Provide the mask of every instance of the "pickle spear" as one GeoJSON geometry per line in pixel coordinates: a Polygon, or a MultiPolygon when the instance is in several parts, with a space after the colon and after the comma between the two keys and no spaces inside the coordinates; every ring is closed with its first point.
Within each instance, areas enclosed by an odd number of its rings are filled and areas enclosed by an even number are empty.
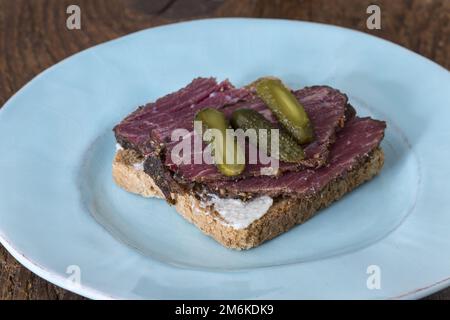
{"type": "Polygon", "coordinates": [[[311,123],[309,118],[303,107],[296,98],[283,84],[280,79],[270,78],[264,78],[256,82],[256,91],[258,96],[264,101],[274,114],[280,123],[301,145],[313,141],[313,132],[311,123]]]}
{"type": "Polygon", "coordinates": [[[209,108],[205,108],[198,112],[195,117],[195,121],[201,121],[204,129],[215,129],[219,134],[214,136],[211,142],[213,145],[214,158],[216,162],[216,165],[219,171],[226,176],[236,176],[242,173],[245,168],[245,156],[244,152],[234,137],[227,130],[229,127],[227,119],[223,113],[215,109],[209,108]]]}
{"type": "Polygon", "coordinates": [[[249,139],[251,143],[266,152],[266,154],[286,162],[296,163],[300,161],[304,158],[304,154],[303,150],[293,137],[283,130],[279,130],[279,146],[278,155],[272,153],[271,146],[271,129],[278,129],[259,113],[256,111],[249,109],[239,109],[234,111],[231,117],[231,125],[236,129],[240,128],[245,131],[249,129],[256,129],[257,140],[253,141],[249,139]],[[259,143],[260,139],[260,129],[265,129],[267,133],[267,141],[266,145],[259,143]]]}

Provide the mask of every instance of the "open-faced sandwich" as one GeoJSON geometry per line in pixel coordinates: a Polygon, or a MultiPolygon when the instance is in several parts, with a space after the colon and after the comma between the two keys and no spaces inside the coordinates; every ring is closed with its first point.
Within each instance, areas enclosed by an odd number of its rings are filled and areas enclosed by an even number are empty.
{"type": "Polygon", "coordinates": [[[384,136],[385,122],[357,116],[346,95],[328,86],[316,86],[295,90],[288,89],[278,78],[262,78],[243,88],[236,88],[227,80],[218,83],[214,78],[197,78],[185,87],[154,102],[138,108],[114,128],[117,144],[117,152],[113,162],[113,175],[117,184],[125,190],[147,197],[163,198],[185,218],[226,247],[237,249],[249,249],[275,237],[310,218],[318,211],[373,177],[381,170],[384,158],[380,143],[384,136]]]}

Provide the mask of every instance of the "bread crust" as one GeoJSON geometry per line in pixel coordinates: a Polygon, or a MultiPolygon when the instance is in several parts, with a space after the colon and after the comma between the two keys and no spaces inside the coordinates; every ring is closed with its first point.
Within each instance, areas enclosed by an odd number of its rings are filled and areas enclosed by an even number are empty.
{"type": "Polygon", "coordinates": [[[144,159],[135,151],[130,149],[126,150],[118,150],[113,161],[113,178],[116,184],[126,191],[140,195],[144,197],[150,197],[165,198],[159,187],[154,183],[153,179],[142,170],[137,170],[135,165],[142,163],[144,159]]]}
{"type": "MultiPolygon", "coordinates": [[[[172,195],[177,212],[204,232],[226,247],[239,250],[253,248],[287,231],[293,227],[306,221],[321,209],[326,207],[363,183],[371,179],[380,172],[384,162],[384,154],[381,148],[376,148],[363,160],[344,175],[330,182],[326,187],[312,195],[303,198],[283,197],[276,198],[266,214],[253,222],[246,229],[236,229],[225,224],[219,215],[209,208],[205,208],[193,193],[183,192],[172,195]]],[[[113,177],[117,185],[127,191],[148,197],[166,198],[150,176],[141,170],[136,170],[134,164],[141,163],[143,159],[134,150],[118,150],[113,162],[113,177]]]]}

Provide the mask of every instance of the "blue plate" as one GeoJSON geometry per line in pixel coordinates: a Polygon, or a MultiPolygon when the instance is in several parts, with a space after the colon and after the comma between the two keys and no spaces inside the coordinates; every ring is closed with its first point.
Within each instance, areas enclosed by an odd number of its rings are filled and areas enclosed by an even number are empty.
{"type": "Polygon", "coordinates": [[[446,190],[450,176],[450,126],[450,76],[448,71],[428,60],[396,45],[362,33],[327,25],[279,20],[232,19],[214,19],[175,24],[143,31],[83,51],[42,73],[11,98],[0,113],[0,242],[26,267],[51,282],[90,298],[235,298],[312,298],[419,298],[450,285],[450,198],[446,190]],[[127,193],[114,185],[111,176],[111,162],[116,148],[111,128],[136,107],[181,87],[197,76],[214,76],[220,79],[229,78],[235,85],[243,85],[263,75],[277,75],[294,88],[317,84],[330,85],[348,94],[359,113],[388,121],[388,128],[382,145],[386,154],[386,164],[381,174],[308,222],[253,250],[240,252],[224,248],[184,220],[162,200],[143,198],[127,193]]]}

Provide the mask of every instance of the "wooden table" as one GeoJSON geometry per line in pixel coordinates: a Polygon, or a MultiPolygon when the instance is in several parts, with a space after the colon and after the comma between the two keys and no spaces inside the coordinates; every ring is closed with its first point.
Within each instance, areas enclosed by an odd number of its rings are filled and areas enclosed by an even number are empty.
{"type": "MultiPolygon", "coordinates": [[[[323,22],[360,30],[395,42],[431,59],[449,69],[450,63],[450,0],[285,0],[281,1],[269,0],[160,0],[0,0],[0,105],[4,104],[9,97],[40,72],[66,57],[91,46],[142,29],[177,21],[211,17],[255,17],[278,18],[323,22]],[[382,21],[381,30],[368,30],[366,26],[366,8],[371,4],[380,5],[382,21]],[[81,30],[67,30],[66,25],[66,8],[71,4],[77,4],[81,9],[81,30]]],[[[8,254],[4,248],[0,247],[0,299],[82,299],[81,297],[55,286],[36,276],[20,265],[8,254]]],[[[430,297],[434,299],[450,299],[450,288],[430,297]]],[[[416,81],[425,81],[419,77],[416,81]]]]}

